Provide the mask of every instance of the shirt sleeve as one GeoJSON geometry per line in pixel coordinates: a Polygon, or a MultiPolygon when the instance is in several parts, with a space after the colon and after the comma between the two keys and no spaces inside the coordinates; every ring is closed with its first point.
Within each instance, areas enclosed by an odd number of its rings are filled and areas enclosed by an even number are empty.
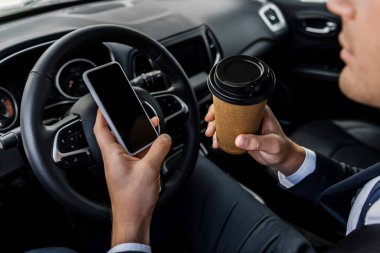
{"type": "Polygon", "coordinates": [[[316,153],[306,148],[304,148],[305,152],[305,159],[301,166],[296,172],[291,175],[287,177],[280,172],[278,170],[278,178],[281,185],[287,189],[292,187],[301,181],[307,176],[312,173],[313,173],[316,167],[316,153]]]}
{"type": "Polygon", "coordinates": [[[151,253],[151,247],[148,245],[136,243],[124,243],[115,246],[108,251],[107,253],[115,253],[126,252],[130,251],[134,252],[151,253]]]}

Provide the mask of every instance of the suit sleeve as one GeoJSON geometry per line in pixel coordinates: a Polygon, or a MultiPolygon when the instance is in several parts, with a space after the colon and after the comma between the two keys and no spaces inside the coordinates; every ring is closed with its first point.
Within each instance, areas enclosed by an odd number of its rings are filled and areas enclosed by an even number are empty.
{"type": "Polygon", "coordinates": [[[346,164],[337,162],[337,161],[316,152],[317,157],[316,162],[316,168],[313,173],[310,174],[297,184],[286,190],[294,195],[312,202],[317,205],[319,204],[320,195],[324,190],[333,185],[359,172],[359,168],[352,167],[346,164]]]}

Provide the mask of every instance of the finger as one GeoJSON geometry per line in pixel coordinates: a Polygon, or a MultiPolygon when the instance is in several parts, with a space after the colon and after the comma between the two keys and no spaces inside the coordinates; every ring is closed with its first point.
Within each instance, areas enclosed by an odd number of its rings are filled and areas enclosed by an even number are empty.
{"type": "Polygon", "coordinates": [[[263,116],[263,119],[276,119],[276,118],[273,112],[268,105],[266,105],[263,116]]]}
{"type": "Polygon", "coordinates": [[[264,135],[272,133],[282,133],[282,129],[279,123],[269,106],[266,106],[265,110],[264,111],[263,117],[261,125],[261,129],[260,133],[263,135],[264,135]]]}
{"type": "Polygon", "coordinates": [[[145,156],[144,156],[143,160],[150,164],[152,167],[156,167],[160,168],[164,160],[170,149],[171,145],[171,138],[170,136],[166,134],[162,134],[156,139],[145,156]]]}
{"type": "Polygon", "coordinates": [[[151,121],[154,127],[157,127],[159,125],[159,121],[160,121],[158,117],[157,116],[153,116],[155,117],[151,118],[151,121]]]}
{"type": "Polygon", "coordinates": [[[116,141],[113,135],[109,129],[108,125],[104,117],[100,111],[101,110],[98,110],[95,124],[93,129],[95,136],[100,148],[102,149],[108,145],[112,144],[116,141]]]}
{"type": "Polygon", "coordinates": [[[212,104],[209,108],[208,112],[205,116],[205,120],[206,122],[210,122],[214,120],[215,120],[214,109],[214,105],[212,104]]]}
{"type": "Polygon", "coordinates": [[[278,154],[280,151],[281,144],[278,136],[274,134],[264,135],[254,135],[251,134],[247,135],[240,135],[236,138],[235,143],[236,146],[243,149],[250,151],[262,151],[271,154],[278,154]]]}
{"type": "Polygon", "coordinates": [[[273,114],[268,106],[266,106],[264,110],[264,112],[262,118],[261,124],[259,132],[263,135],[265,134],[269,134],[271,122],[271,117],[272,119],[273,114]]]}
{"type": "Polygon", "coordinates": [[[216,149],[219,147],[218,144],[216,133],[215,132],[212,138],[213,140],[212,146],[215,150],[216,149]]]}
{"type": "Polygon", "coordinates": [[[211,121],[210,123],[209,121],[207,128],[205,132],[205,135],[208,137],[212,137],[214,134],[216,130],[216,126],[215,121],[211,121]]]}

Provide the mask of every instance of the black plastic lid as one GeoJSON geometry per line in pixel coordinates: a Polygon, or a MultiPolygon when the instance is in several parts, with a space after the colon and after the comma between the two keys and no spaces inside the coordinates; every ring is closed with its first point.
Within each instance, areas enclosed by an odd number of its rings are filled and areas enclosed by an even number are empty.
{"type": "Polygon", "coordinates": [[[210,91],[218,98],[229,103],[240,105],[250,105],[259,103],[269,98],[275,89],[276,78],[272,70],[262,61],[253,57],[242,55],[237,55],[225,58],[218,63],[212,68],[207,81],[210,91]]]}

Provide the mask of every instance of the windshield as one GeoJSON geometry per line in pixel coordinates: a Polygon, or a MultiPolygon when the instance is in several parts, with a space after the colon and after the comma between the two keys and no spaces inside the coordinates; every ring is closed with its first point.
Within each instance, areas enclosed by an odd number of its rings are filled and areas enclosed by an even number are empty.
{"type": "Polygon", "coordinates": [[[31,9],[35,9],[40,7],[44,7],[52,5],[65,3],[72,2],[79,2],[84,0],[0,0],[0,17],[2,17],[27,11],[31,9]]]}
{"type": "Polygon", "coordinates": [[[22,8],[24,0],[3,0],[1,1],[0,2],[0,16],[2,13],[2,11],[7,10],[5,11],[10,10],[16,8],[22,8]]]}

